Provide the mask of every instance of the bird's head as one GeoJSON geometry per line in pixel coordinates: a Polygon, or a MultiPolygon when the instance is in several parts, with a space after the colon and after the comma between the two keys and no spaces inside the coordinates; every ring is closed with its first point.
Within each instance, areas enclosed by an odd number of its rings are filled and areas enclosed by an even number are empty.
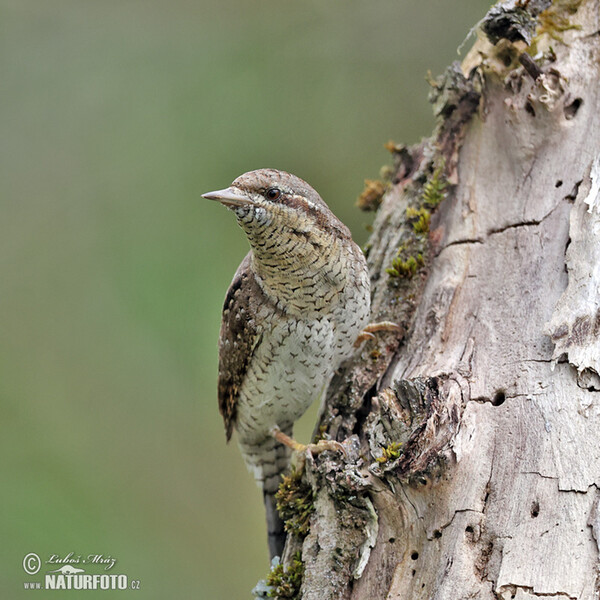
{"type": "Polygon", "coordinates": [[[316,191],[303,180],[291,174],[273,169],[260,169],[242,174],[227,188],[204,194],[204,198],[218,201],[235,213],[239,223],[248,236],[253,247],[258,241],[273,237],[290,236],[306,242],[314,235],[314,242],[331,235],[350,239],[350,232],[332,212],[316,191]]]}
{"type": "Polygon", "coordinates": [[[239,224],[244,230],[252,249],[251,266],[254,275],[258,277],[262,290],[284,310],[301,314],[311,310],[320,311],[336,298],[344,298],[342,293],[356,265],[364,263],[360,250],[352,240],[349,230],[331,211],[316,191],[303,180],[288,173],[272,169],[261,169],[245,173],[234,180],[230,187],[203,195],[204,198],[220,202],[235,213],[239,224]]]}

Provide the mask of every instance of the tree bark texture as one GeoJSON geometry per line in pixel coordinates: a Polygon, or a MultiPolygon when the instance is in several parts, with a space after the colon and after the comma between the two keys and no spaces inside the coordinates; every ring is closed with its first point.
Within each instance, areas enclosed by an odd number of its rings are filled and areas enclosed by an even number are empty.
{"type": "Polygon", "coordinates": [[[305,477],[316,494],[308,536],[289,540],[285,559],[301,549],[304,573],[300,596],[306,600],[349,599],[529,599],[541,597],[589,600],[600,598],[600,122],[600,0],[562,1],[505,2],[495,6],[481,24],[479,38],[462,64],[453,66],[433,84],[432,99],[438,122],[434,136],[415,147],[393,146],[394,170],[380,206],[367,252],[373,281],[373,321],[391,319],[401,325],[403,334],[385,333],[364,345],[358,356],[331,382],[320,429],[347,446],[346,457],[327,452],[306,461],[305,477]],[[419,215],[429,220],[424,245],[417,221],[419,215]],[[440,203],[426,196],[436,184],[440,203]]]}

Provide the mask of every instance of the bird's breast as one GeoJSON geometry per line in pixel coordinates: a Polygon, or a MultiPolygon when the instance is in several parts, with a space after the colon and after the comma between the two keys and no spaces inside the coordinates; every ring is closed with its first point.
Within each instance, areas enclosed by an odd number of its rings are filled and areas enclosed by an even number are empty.
{"type": "Polygon", "coordinates": [[[277,308],[288,314],[298,317],[318,317],[329,315],[337,309],[343,319],[344,305],[352,298],[356,298],[365,303],[368,312],[370,300],[368,276],[363,256],[353,242],[345,243],[333,241],[329,246],[312,244],[306,241],[303,246],[298,243],[291,248],[284,248],[283,253],[279,247],[276,252],[271,248],[269,253],[253,249],[253,266],[259,284],[267,296],[276,304],[277,308]]]}
{"type": "Polygon", "coordinates": [[[319,399],[340,359],[334,326],[328,318],[306,320],[289,319],[272,324],[265,323],[265,330],[252,358],[240,392],[236,428],[242,440],[248,441],[264,439],[275,424],[283,429],[294,423],[315,400],[319,399]]]}

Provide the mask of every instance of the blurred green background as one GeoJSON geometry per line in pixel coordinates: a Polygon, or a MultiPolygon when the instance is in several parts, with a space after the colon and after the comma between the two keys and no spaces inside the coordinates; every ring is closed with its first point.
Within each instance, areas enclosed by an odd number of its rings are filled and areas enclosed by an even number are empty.
{"type": "MultiPolygon", "coordinates": [[[[30,597],[22,582],[40,580],[22,572],[24,554],[103,553],[119,560],[113,571],[141,581],[141,592],[53,592],[52,598],[132,596],[151,598],[245,599],[268,566],[261,495],[244,468],[235,443],[226,446],[216,403],[217,340],[223,296],[248,246],[231,213],[200,198],[200,193],[225,186],[245,170],[268,166],[288,170],[311,182],[363,244],[369,218],[353,206],[365,178],[375,178],[389,158],[382,145],[389,139],[412,143],[431,131],[432,121],[424,76],[429,68],[436,75],[452,60],[468,29],[485,14],[489,0],[378,0],[311,0],[250,2],[239,0],[0,0],[0,512],[0,598],[30,597]]],[[[306,440],[312,428],[313,410],[296,437],[306,440]]]]}

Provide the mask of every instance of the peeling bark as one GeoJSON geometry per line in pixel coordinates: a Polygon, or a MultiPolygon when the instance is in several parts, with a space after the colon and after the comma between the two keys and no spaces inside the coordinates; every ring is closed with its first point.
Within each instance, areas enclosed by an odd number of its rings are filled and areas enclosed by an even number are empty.
{"type": "Polygon", "coordinates": [[[558,359],[561,355],[566,354],[570,364],[577,368],[584,388],[600,391],[600,313],[600,156],[596,156],[585,179],[587,191],[581,190],[575,199],[575,204],[571,212],[569,232],[570,243],[566,253],[566,263],[569,277],[567,286],[556,307],[549,325],[546,329],[555,344],[553,359],[558,359]]]}
{"type": "Polygon", "coordinates": [[[380,206],[368,252],[373,285],[373,320],[390,319],[401,325],[401,335],[383,334],[363,347],[359,355],[334,377],[320,424],[330,438],[345,441],[346,455],[326,452],[306,462],[306,476],[316,496],[308,537],[289,541],[286,557],[301,547],[305,570],[301,596],[305,599],[529,599],[543,597],[588,600],[600,598],[600,116],[600,1],[522,1],[499,3],[482,22],[483,33],[461,66],[454,65],[435,83],[431,99],[439,123],[432,138],[413,148],[394,147],[394,174],[380,206]],[[438,173],[445,178],[444,198],[437,207],[426,195],[438,173]],[[425,206],[430,230],[423,245],[414,217],[425,206]],[[411,268],[407,252],[419,253],[411,268]],[[534,43],[536,55],[523,55],[534,43]]]}

